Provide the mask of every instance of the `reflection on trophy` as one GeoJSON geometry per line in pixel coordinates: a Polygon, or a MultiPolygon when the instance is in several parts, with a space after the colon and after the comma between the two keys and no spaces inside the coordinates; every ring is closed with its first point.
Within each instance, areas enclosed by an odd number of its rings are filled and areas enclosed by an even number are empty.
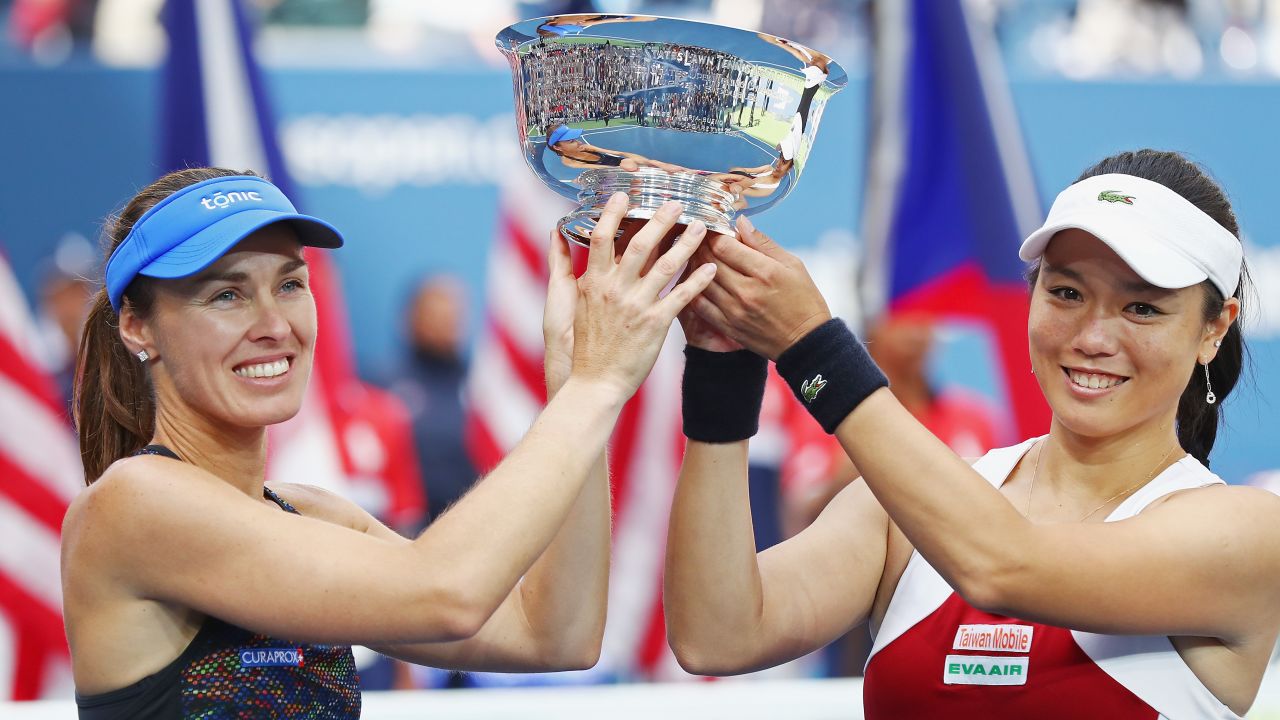
{"type": "Polygon", "coordinates": [[[559,193],[577,201],[578,209],[560,221],[560,232],[570,240],[585,245],[609,195],[620,190],[630,197],[627,218],[649,219],[666,200],[675,199],[686,206],[681,225],[700,218],[710,231],[733,235],[732,218],[739,212],[752,214],[773,206],[792,190],[808,160],[825,103],[848,82],[844,70],[826,55],[776,36],[686,20],[634,15],[564,15],[523,21],[501,31],[495,39],[512,67],[518,131],[525,158],[538,176],[559,193]]]}

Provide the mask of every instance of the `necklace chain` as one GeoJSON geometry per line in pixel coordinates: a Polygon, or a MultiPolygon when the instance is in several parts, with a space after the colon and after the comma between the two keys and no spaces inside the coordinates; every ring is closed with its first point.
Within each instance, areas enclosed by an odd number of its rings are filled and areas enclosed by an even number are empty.
{"type": "MultiPolygon", "coordinates": [[[[1175,443],[1153,468],[1144,480],[1112,496],[1076,521],[1081,523],[1113,501],[1134,491],[1151,481],[1160,467],[1165,463],[1179,446],[1175,443]]],[[[1038,450],[1032,479],[1028,493],[1024,515],[1029,518],[1032,500],[1036,483],[1045,446],[1049,440],[1045,439],[1038,450]]]]}

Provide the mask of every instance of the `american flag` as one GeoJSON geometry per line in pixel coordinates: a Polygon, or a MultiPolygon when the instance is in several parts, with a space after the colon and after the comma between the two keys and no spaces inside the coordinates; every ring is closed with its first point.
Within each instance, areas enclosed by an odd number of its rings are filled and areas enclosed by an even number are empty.
{"type": "MultiPolygon", "coordinates": [[[[668,515],[684,446],[679,407],[684,340],[676,323],[649,377],[622,412],[609,447],[614,519],[613,556],[608,603],[609,608],[601,662],[590,676],[610,675],[629,680],[671,680],[688,677],[679,669],[667,645],[661,605],[661,585],[668,515]]],[[[486,289],[486,324],[474,350],[467,388],[469,450],[477,467],[487,471],[497,464],[526,432],[547,399],[542,370],[541,316],[547,280],[546,258],[548,235],[571,206],[530,176],[503,188],[499,212],[499,234],[490,253],[486,289]]],[[[585,261],[585,250],[574,248],[575,267],[580,273],[585,261]]]]}
{"type": "Polygon", "coordinates": [[[84,482],[77,446],[60,397],[32,349],[37,346],[35,326],[7,261],[0,254],[0,428],[0,568],[0,699],[26,700],[69,694],[69,655],[63,631],[59,556],[60,526],[68,504],[84,482]]]}

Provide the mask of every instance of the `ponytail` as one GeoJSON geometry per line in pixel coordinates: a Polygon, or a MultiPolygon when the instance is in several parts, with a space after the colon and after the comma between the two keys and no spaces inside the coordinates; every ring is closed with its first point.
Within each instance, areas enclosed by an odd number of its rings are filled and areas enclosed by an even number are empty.
{"type": "MultiPolygon", "coordinates": [[[[119,334],[118,317],[110,305],[104,288],[97,293],[83,330],[78,359],[73,407],[86,483],[91,485],[114,461],[137,452],[149,442],[154,433],[155,403],[145,365],[129,352],[119,334]]],[[[144,309],[133,303],[134,310],[145,316],[144,309]]]]}

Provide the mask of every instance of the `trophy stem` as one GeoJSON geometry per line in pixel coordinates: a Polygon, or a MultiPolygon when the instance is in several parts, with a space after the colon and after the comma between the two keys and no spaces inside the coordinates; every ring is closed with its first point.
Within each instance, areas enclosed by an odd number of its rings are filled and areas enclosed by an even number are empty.
{"type": "Polygon", "coordinates": [[[628,194],[629,206],[625,218],[650,220],[665,201],[676,200],[686,207],[677,222],[681,226],[700,219],[710,232],[735,236],[731,220],[736,213],[734,194],[727,190],[725,182],[712,180],[705,176],[689,172],[673,173],[653,168],[643,168],[637,171],[627,171],[619,169],[592,169],[581,174],[576,182],[581,186],[578,209],[561,220],[559,230],[565,238],[582,246],[589,246],[591,233],[611,195],[619,191],[628,194]]]}

